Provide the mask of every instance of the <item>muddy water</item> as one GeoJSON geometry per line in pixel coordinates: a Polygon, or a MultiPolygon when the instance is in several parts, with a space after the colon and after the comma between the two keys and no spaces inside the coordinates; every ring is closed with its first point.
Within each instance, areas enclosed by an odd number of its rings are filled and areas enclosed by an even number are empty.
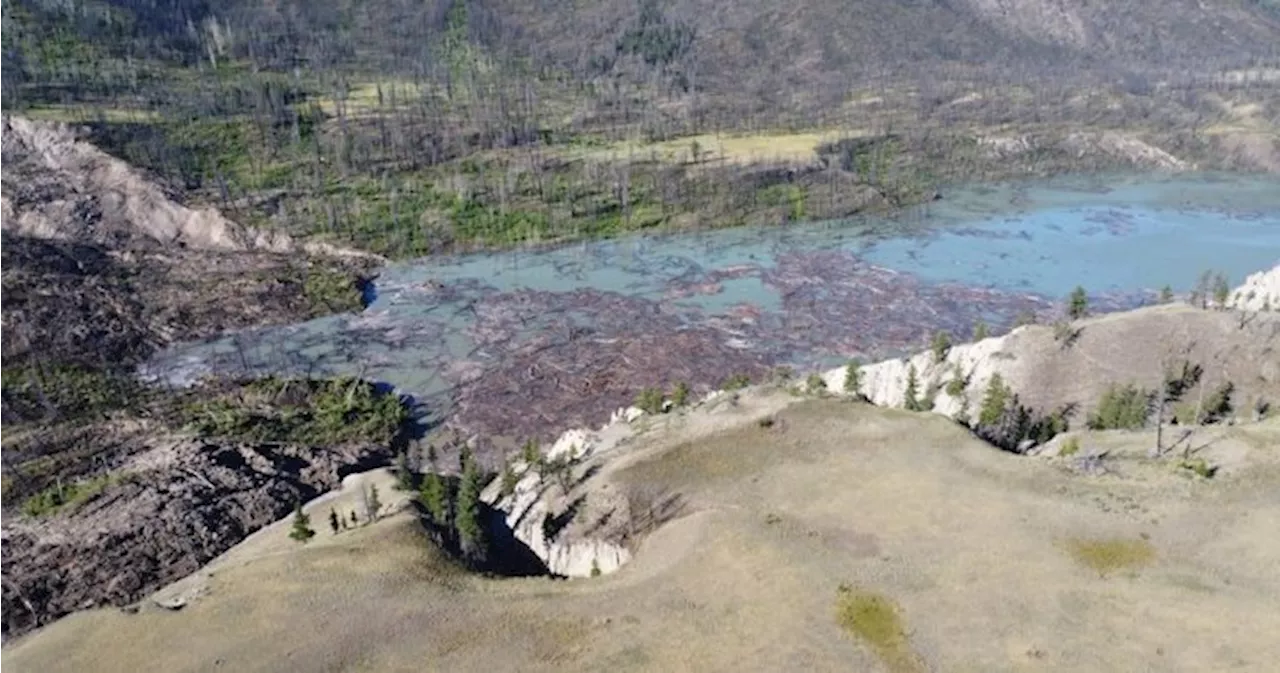
{"type": "Polygon", "coordinates": [[[623,239],[570,245],[559,249],[435,258],[390,266],[378,278],[374,300],[361,315],[330,317],[292,326],[244,332],[209,342],[173,347],[144,367],[144,374],[182,383],[209,371],[349,372],[387,382],[427,402],[436,417],[456,417],[467,431],[536,434],[580,423],[598,424],[642,386],[685,380],[704,388],[737,371],[758,372],[774,364],[819,365],[853,356],[880,357],[920,346],[936,328],[964,337],[979,318],[999,328],[1025,310],[1049,316],[1069,289],[1082,284],[1102,309],[1131,308],[1167,284],[1182,292],[1204,268],[1222,270],[1234,281],[1280,260],[1280,182],[1261,178],[1186,176],[1093,178],[961,189],[895,220],[872,219],[623,239]],[[511,419],[512,404],[527,408],[526,419],[511,419]]]}

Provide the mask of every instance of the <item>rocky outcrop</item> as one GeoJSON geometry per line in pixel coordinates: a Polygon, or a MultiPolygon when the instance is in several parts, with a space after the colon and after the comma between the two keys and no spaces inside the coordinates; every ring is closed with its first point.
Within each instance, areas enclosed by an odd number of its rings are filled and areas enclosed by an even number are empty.
{"type": "Polygon", "coordinates": [[[1280,264],[1272,268],[1247,276],[1243,283],[1232,292],[1228,303],[1229,307],[1244,310],[1256,311],[1273,310],[1280,311],[1280,264]]]}
{"type": "Polygon", "coordinates": [[[177,202],[177,198],[127,163],[78,138],[74,129],[66,124],[37,121],[6,115],[3,120],[3,189],[0,195],[0,213],[5,231],[19,235],[117,247],[149,242],[190,249],[227,252],[250,251],[283,253],[299,251],[320,255],[378,257],[322,243],[299,244],[285,233],[242,226],[212,208],[192,208],[177,202]]]}
{"type": "Polygon", "coordinates": [[[566,431],[544,455],[544,462],[549,465],[562,461],[570,466],[566,475],[545,472],[521,462],[512,467],[520,477],[512,493],[503,495],[501,483],[491,484],[482,495],[482,499],[504,514],[505,524],[519,540],[541,559],[550,574],[567,577],[586,577],[614,572],[631,559],[631,552],[623,542],[623,527],[618,523],[627,517],[624,501],[598,489],[586,488],[585,463],[612,436],[617,436],[627,422],[623,419],[610,422],[598,433],[582,429],[566,431]]]}
{"type": "MultiPolygon", "coordinates": [[[[1009,335],[985,339],[974,343],[956,345],[950,349],[942,360],[937,360],[932,352],[919,353],[907,358],[890,360],[862,366],[860,370],[860,385],[857,392],[878,406],[902,407],[905,403],[910,373],[914,367],[917,379],[917,395],[932,396],[934,402],[933,411],[953,418],[965,408],[970,391],[982,391],[994,373],[1008,379],[1014,368],[1015,360],[999,355],[1004,353],[1010,336],[1026,328],[1019,328],[1009,335]],[[958,376],[965,380],[964,393],[954,397],[946,391],[947,384],[958,376]]],[[[822,373],[823,378],[828,390],[842,392],[847,370],[845,366],[822,373]]]]}
{"type": "Polygon", "coordinates": [[[4,532],[3,632],[6,638],[29,630],[71,612],[101,605],[132,604],[156,589],[193,572],[258,529],[287,515],[296,503],[306,501],[338,485],[343,476],[388,461],[390,450],[376,446],[334,448],[213,444],[191,439],[177,439],[140,451],[111,471],[101,492],[73,510],[37,518],[6,518],[4,532]]]}

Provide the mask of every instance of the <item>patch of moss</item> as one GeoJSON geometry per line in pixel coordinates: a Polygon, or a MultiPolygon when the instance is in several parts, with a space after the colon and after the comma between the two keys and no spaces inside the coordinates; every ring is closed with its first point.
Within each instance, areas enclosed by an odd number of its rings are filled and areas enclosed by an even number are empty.
{"type": "Polygon", "coordinates": [[[1185,470],[1202,478],[1208,479],[1214,477],[1219,467],[1209,464],[1204,458],[1189,458],[1181,460],[1178,464],[1178,469],[1185,470]]]}
{"type": "Polygon", "coordinates": [[[877,594],[842,584],[837,590],[836,609],[836,620],[839,626],[871,647],[891,673],[909,673],[922,672],[926,670],[920,658],[911,648],[896,606],[887,598],[877,594]]]}
{"type": "Polygon", "coordinates": [[[174,423],[198,435],[246,442],[276,442],[316,446],[355,443],[381,444],[392,442],[408,418],[408,411],[397,395],[378,391],[372,383],[351,377],[327,379],[266,378],[235,382],[210,382],[194,390],[177,408],[174,423]]]}
{"type": "Polygon", "coordinates": [[[110,474],[68,484],[55,484],[26,499],[22,506],[22,512],[31,517],[39,517],[48,516],[64,510],[73,510],[97,496],[110,486],[121,481],[123,476],[110,474]]]}
{"type": "Polygon", "coordinates": [[[1122,538],[1094,539],[1074,538],[1067,541],[1067,549],[1076,562],[1097,572],[1104,577],[1119,570],[1135,569],[1148,565],[1156,558],[1156,550],[1146,539],[1128,539],[1122,538]]]}

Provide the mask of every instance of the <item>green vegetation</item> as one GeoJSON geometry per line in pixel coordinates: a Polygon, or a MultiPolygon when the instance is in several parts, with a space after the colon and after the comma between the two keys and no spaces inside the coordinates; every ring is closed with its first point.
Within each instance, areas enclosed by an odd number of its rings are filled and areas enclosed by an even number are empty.
{"type": "Polygon", "coordinates": [[[65,511],[74,510],[96,497],[109,487],[120,482],[124,477],[120,475],[103,475],[92,478],[67,484],[57,483],[26,499],[22,504],[21,509],[24,514],[30,517],[44,517],[65,511]]]}
{"type": "Polygon", "coordinates": [[[459,538],[465,547],[478,548],[482,546],[484,539],[484,526],[480,516],[480,493],[484,486],[482,473],[474,460],[467,460],[464,465],[456,502],[455,525],[459,538]]]}
{"type": "Polygon", "coordinates": [[[985,322],[986,321],[978,320],[973,329],[973,341],[979,341],[988,338],[989,334],[989,328],[985,322]]]}
{"type": "Polygon", "coordinates": [[[919,380],[917,371],[914,365],[909,365],[907,374],[906,387],[904,394],[904,408],[909,411],[921,411],[925,409],[919,397],[919,380]]]}
{"type": "Polygon", "coordinates": [[[1120,570],[1135,569],[1145,566],[1154,561],[1156,554],[1154,547],[1145,539],[1125,539],[1121,538],[1103,539],[1090,539],[1074,538],[1066,541],[1068,551],[1076,562],[1096,572],[1103,577],[1120,570]]]}
{"type": "Polygon", "coordinates": [[[842,584],[837,590],[836,607],[836,622],[843,629],[869,646],[892,673],[913,673],[927,670],[917,654],[913,652],[897,609],[889,599],[878,594],[842,584]]]}
{"type": "Polygon", "coordinates": [[[1078,320],[1087,316],[1089,312],[1089,305],[1087,295],[1083,287],[1077,286],[1070,294],[1067,301],[1067,316],[1072,320],[1078,320]]]}
{"type": "Polygon", "coordinates": [[[690,390],[687,383],[681,381],[676,384],[671,395],[671,402],[674,407],[678,408],[686,406],[689,401],[690,390]]]}
{"type": "Polygon", "coordinates": [[[342,527],[342,523],[335,509],[331,507],[328,519],[332,534],[337,535],[342,527]]]}
{"type": "Polygon", "coordinates": [[[845,393],[858,393],[861,383],[861,361],[857,359],[851,359],[847,364],[845,370],[845,374],[842,386],[845,393]]]}
{"type": "Polygon", "coordinates": [[[317,534],[310,526],[310,518],[302,509],[300,502],[295,507],[294,515],[289,536],[292,539],[300,543],[305,543],[317,534]]]}
{"type": "Polygon", "coordinates": [[[1099,400],[1095,410],[1087,416],[1087,427],[1093,430],[1122,429],[1138,429],[1144,427],[1152,409],[1155,393],[1132,384],[1122,385],[1112,384],[1099,400]]]}
{"type": "Polygon", "coordinates": [[[806,390],[811,394],[818,394],[826,391],[827,387],[825,381],[821,375],[817,373],[812,373],[807,377],[806,384],[806,390]]]}
{"type": "Polygon", "coordinates": [[[970,378],[963,370],[958,362],[953,366],[952,376],[946,384],[944,389],[947,394],[954,398],[958,398],[962,396],[968,386],[970,378]]]}
{"type": "Polygon", "coordinates": [[[423,479],[419,496],[419,500],[426,510],[432,522],[443,527],[448,527],[451,522],[450,500],[451,496],[448,484],[442,476],[434,472],[427,472],[423,479]]]}
{"type": "Polygon", "coordinates": [[[740,373],[731,376],[721,384],[721,390],[730,391],[740,390],[749,386],[751,382],[749,375],[740,373]]]}
{"type": "Polygon", "coordinates": [[[979,413],[978,424],[984,426],[992,426],[998,423],[1008,405],[1012,392],[1004,383],[999,373],[993,373],[988,383],[979,413]]]}
{"type": "Polygon", "coordinates": [[[86,420],[103,417],[113,412],[135,408],[142,401],[146,391],[129,372],[104,368],[92,368],[77,364],[43,363],[25,363],[15,366],[6,366],[0,374],[0,383],[8,412],[23,420],[86,420]]]}
{"type": "Polygon", "coordinates": [[[296,379],[267,377],[236,383],[210,383],[189,393],[181,400],[176,412],[179,421],[188,430],[200,435],[248,442],[280,442],[309,445],[328,445],[346,443],[387,443],[397,436],[409,415],[402,401],[395,394],[378,392],[373,384],[351,377],[328,379],[296,379]]]}
{"type": "Polygon", "coordinates": [[[943,329],[934,333],[931,342],[931,349],[935,363],[939,363],[943,362],[950,351],[952,344],[950,334],[943,329]]]}
{"type": "Polygon", "coordinates": [[[1161,289],[1157,303],[1164,304],[1172,303],[1174,296],[1172,286],[1166,285],[1161,289]]]}
{"type": "Polygon", "coordinates": [[[1081,443],[1079,437],[1073,436],[1065,440],[1058,453],[1058,457],[1070,457],[1078,454],[1081,448],[1081,443]]]}
{"type": "Polygon", "coordinates": [[[315,265],[306,270],[303,291],[312,312],[317,316],[335,313],[356,312],[364,308],[363,295],[359,286],[352,281],[349,275],[338,270],[315,265]]]}
{"type": "Polygon", "coordinates": [[[638,394],[634,404],[638,408],[646,413],[653,415],[657,415],[665,412],[665,395],[660,389],[654,388],[645,388],[638,394]]]}
{"type": "Polygon", "coordinates": [[[1204,458],[1184,458],[1178,462],[1178,469],[1184,470],[1204,479],[1210,479],[1217,473],[1218,467],[1210,464],[1204,458]]]}
{"type": "Polygon", "coordinates": [[[500,482],[501,488],[500,492],[502,497],[509,497],[514,494],[517,486],[519,482],[519,478],[509,460],[505,461],[500,475],[500,482]]]}

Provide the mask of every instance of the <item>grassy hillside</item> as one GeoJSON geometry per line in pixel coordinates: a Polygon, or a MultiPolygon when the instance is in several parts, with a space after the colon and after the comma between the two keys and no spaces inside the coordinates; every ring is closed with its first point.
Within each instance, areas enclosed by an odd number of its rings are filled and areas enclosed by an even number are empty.
{"type": "Polygon", "coordinates": [[[426,543],[412,515],[398,514],[372,526],[332,533],[322,523],[329,510],[359,507],[352,488],[308,508],[319,535],[303,546],[289,539],[286,518],[233,550],[222,563],[163,594],[189,598],[178,613],[145,602],[131,614],[116,609],[80,612],[9,645],[4,655],[14,671],[204,670],[213,665],[238,671],[580,671],[810,670],[949,671],[1224,670],[1271,671],[1278,652],[1273,530],[1280,514],[1276,488],[1276,423],[1215,430],[1208,453],[1234,457],[1233,468],[1205,481],[1144,457],[1150,435],[1130,433],[1085,438],[1110,451],[1105,477],[1083,473],[1068,459],[1031,459],[993,451],[945,419],[828,400],[791,404],[768,429],[755,422],[762,400],[745,400],[741,407],[640,438],[610,460],[631,465],[594,478],[617,490],[639,482],[682,494],[690,505],[684,515],[647,536],[633,561],[613,575],[565,581],[538,578],[498,580],[465,574],[426,543]]]}

